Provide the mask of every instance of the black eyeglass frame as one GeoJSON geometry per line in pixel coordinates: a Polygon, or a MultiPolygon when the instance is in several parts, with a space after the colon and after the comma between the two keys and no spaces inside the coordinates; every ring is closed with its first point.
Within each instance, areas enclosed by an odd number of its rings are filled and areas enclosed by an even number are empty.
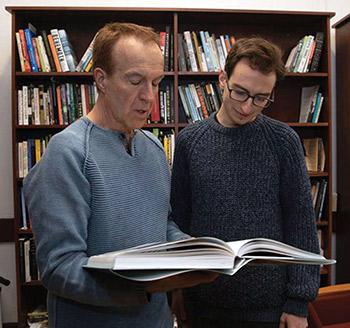
{"type": "Polygon", "coordinates": [[[233,100],[244,103],[246,101],[250,98],[252,98],[252,102],[254,106],[261,108],[268,108],[274,101],[274,88],[271,92],[270,97],[266,97],[258,94],[253,96],[246,92],[243,92],[246,94],[246,98],[244,100],[236,99],[233,96],[232,98],[232,93],[234,90],[234,89],[229,87],[227,80],[226,82],[227,88],[229,92],[229,97],[233,100]],[[263,97],[264,98],[268,101],[266,105],[264,106],[259,105],[255,103],[255,100],[257,96],[263,97]]]}

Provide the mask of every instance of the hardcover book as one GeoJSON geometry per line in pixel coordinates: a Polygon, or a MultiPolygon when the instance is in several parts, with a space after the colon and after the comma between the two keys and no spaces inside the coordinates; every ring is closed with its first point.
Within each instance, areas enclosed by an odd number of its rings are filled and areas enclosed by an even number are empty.
{"type": "Polygon", "coordinates": [[[140,281],[149,281],[156,280],[186,272],[200,270],[209,270],[228,275],[233,275],[244,266],[251,262],[258,264],[297,264],[326,265],[335,263],[335,260],[329,260],[319,254],[308,252],[275,240],[263,238],[257,238],[227,242],[211,237],[200,237],[171,242],[147,244],[123,250],[92,256],[84,267],[90,269],[107,270],[129,280],[140,281]]]}

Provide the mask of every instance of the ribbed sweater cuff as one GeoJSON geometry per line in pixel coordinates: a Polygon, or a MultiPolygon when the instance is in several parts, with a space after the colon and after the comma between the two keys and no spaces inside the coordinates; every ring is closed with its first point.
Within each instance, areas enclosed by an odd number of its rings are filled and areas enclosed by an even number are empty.
{"type": "Polygon", "coordinates": [[[298,299],[288,298],[283,308],[283,312],[291,314],[302,317],[307,317],[308,313],[308,302],[305,300],[298,299]]]}

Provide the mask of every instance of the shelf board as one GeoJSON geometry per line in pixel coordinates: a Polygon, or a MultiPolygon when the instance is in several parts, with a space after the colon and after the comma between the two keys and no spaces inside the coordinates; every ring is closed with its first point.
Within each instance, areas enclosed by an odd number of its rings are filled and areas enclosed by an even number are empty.
{"type": "MultiPolygon", "coordinates": [[[[69,126],[70,125],[62,125],[54,124],[52,125],[16,125],[16,129],[21,130],[34,130],[47,129],[58,130],[62,130],[69,126]]],[[[151,124],[146,124],[142,127],[145,128],[175,128],[175,123],[168,124],[158,123],[149,123],[151,124]]]]}
{"type": "Polygon", "coordinates": [[[301,78],[308,77],[318,77],[316,78],[324,77],[328,77],[328,73],[322,72],[315,72],[299,73],[287,72],[285,76],[288,77],[303,77],[301,78]]]}
{"type": "Polygon", "coordinates": [[[328,172],[322,172],[308,171],[309,176],[312,177],[326,177],[328,176],[328,172]]]}
{"type": "Polygon", "coordinates": [[[33,234],[32,229],[22,229],[18,228],[17,230],[17,234],[20,235],[31,235],[33,234]]]}
{"type": "Polygon", "coordinates": [[[329,123],[328,122],[312,123],[308,123],[292,122],[287,122],[288,125],[292,127],[328,127],[329,125],[329,123]]]}
{"type": "MultiPolygon", "coordinates": [[[[91,72],[18,72],[18,70],[15,74],[19,77],[93,77],[93,73],[91,72]]],[[[176,74],[172,71],[170,72],[164,72],[165,77],[166,76],[173,76],[176,74]]]]}
{"type": "Polygon", "coordinates": [[[39,280],[33,280],[33,281],[22,283],[21,282],[21,287],[34,286],[43,286],[41,281],[39,280]]]}

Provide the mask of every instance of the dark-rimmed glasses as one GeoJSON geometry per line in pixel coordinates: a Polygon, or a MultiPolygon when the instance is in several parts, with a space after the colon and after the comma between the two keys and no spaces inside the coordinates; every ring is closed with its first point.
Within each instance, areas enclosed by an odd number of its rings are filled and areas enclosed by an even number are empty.
{"type": "Polygon", "coordinates": [[[269,97],[267,96],[258,94],[253,96],[246,92],[246,91],[234,89],[229,87],[227,80],[226,82],[229,93],[230,98],[237,101],[241,102],[245,102],[246,101],[250,98],[252,98],[252,103],[256,106],[262,108],[266,108],[270,106],[274,101],[274,89],[271,93],[269,97]]]}

